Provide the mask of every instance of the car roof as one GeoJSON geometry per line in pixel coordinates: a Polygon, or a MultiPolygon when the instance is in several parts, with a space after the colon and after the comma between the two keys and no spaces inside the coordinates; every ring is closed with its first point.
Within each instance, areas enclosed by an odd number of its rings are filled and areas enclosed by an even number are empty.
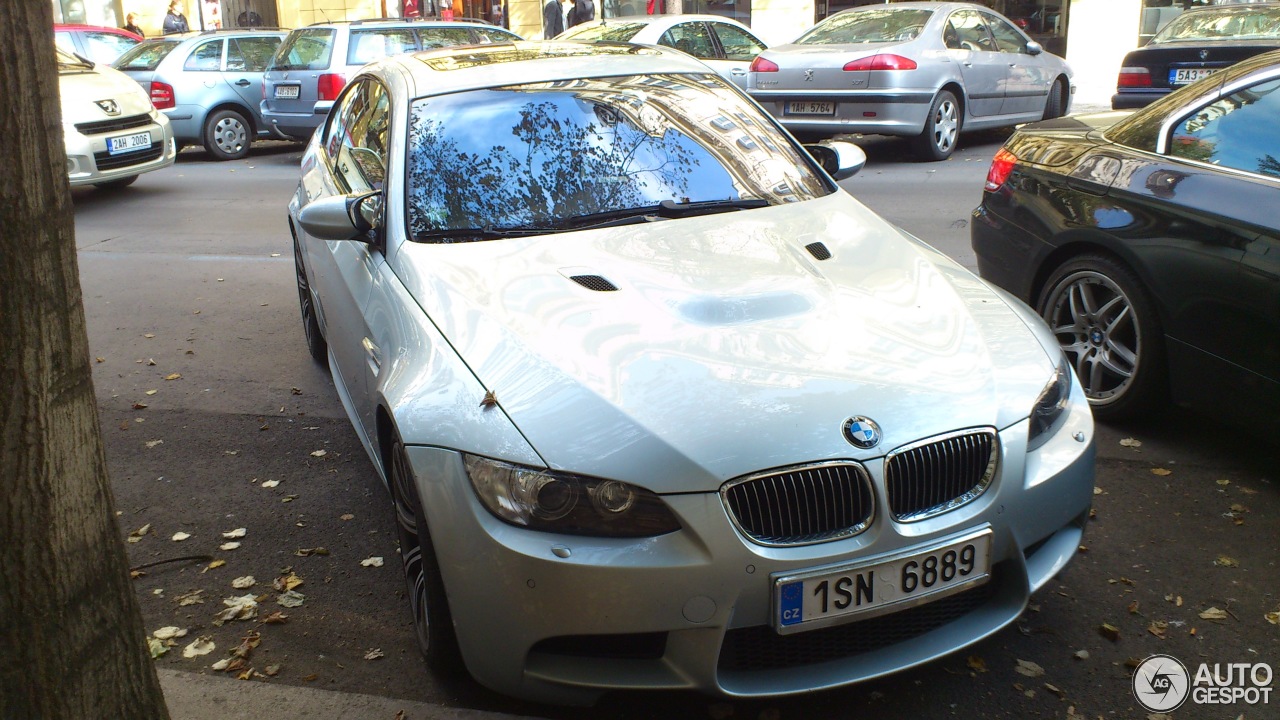
{"type": "Polygon", "coordinates": [[[464,26],[497,27],[482,20],[471,18],[462,18],[451,21],[447,21],[432,17],[433,18],[377,18],[350,20],[340,20],[316,22],[305,27],[309,28],[324,27],[336,28],[343,27],[376,26],[403,26],[407,27],[438,26],[445,27],[464,26]]]}
{"type": "Polygon", "coordinates": [[[887,9],[893,10],[898,9],[926,9],[947,11],[957,9],[967,9],[984,10],[998,14],[990,8],[976,3],[964,2],[894,2],[890,4],[865,5],[846,9],[832,14],[835,15],[874,9],[882,10],[887,9]]]}
{"type": "Polygon", "coordinates": [[[63,23],[58,23],[53,26],[55,31],[68,31],[83,30],[105,32],[129,37],[140,40],[144,38],[129,31],[119,28],[108,26],[101,26],[85,24],[63,23]]]}
{"type": "Polygon", "coordinates": [[[274,36],[283,37],[288,34],[289,30],[285,28],[232,28],[187,32],[189,33],[170,34],[149,38],[147,40],[171,40],[186,41],[216,36],[223,37],[268,36],[274,36]]]}
{"type": "Polygon", "coordinates": [[[588,43],[545,41],[523,41],[519,42],[450,47],[392,56],[375,62],[368,67],[375,72],[392,65],[407,76],[411,92],[415,97],[522,83],[551,82],[584,78],[665,73],[690,73],[715,74],[706,65],[680,52],[657,46],[626,43],[588,43]]]}
{"type": "Polygon", "coordinates": [[[623,16],[594,20],[584,24],[592,25],[629,24],[636,23],[644,25],[667,21],[714,21],[725,22],[742,26],[741,22],[729,17],[711,14],[656,14],[654,15],[645,15],[623,16]]]}

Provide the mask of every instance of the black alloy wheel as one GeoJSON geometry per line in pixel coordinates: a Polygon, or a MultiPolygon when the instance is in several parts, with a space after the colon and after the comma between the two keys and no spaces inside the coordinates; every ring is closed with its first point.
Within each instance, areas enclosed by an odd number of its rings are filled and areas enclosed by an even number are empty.
{"type": "Polygon", "coordinates": [[[1155,409],[1166,397],[1166,366],[1162,328],[1153,304],[1141,283],[1129,268],[1109,256],[1089,255],[1070,260],[1054,271],[1045,285],[1036,307],[1053,331],[1080,380],[1095,416],[1105,421],[1129,418],[1155,409]]]}
{"type": "Polygon", "coordinates": [[[414,625],[420,650],[429,668],[441,674],[459,674],[465,669],[458,646],[443,580],[420,500],[406,456],[404,447],[397,435],[387,457],[389,483],[395,508],[397,532],[414,625]]]}

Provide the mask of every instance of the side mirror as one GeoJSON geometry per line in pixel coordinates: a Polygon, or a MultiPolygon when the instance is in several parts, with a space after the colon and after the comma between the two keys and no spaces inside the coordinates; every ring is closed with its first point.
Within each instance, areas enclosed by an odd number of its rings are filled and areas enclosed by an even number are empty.
{"type": "Polygon", "coordinates": [[[852,177],[864,167],[867,158],[863,150],[853,143],[827,140],[817,144],[810,144],[803,146],[823,169],[837,181],[852,177]]]}
{"type": "Polygon", "coordinates": [[[369,231],[375,228],[381,213],[382,196],[379,192],[350,196],[332,196],[310,203],[301,209],[298,216],[299,223],[308,235],[325,240],[365,240],[369,231]]]}
{"type": "Polygon", "coordinates": [[[1042,45],[1035,41],[1029,41],[1026,45],[1026,52],[1031,55],[1036,55],[1041,54],[1044,50],[1042,45]]]}

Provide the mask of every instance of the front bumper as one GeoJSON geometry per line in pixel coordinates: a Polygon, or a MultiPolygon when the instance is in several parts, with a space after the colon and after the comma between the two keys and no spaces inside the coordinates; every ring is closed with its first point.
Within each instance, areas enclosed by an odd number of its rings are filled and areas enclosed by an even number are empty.
{"type": "Polygon", "coordinates": [[[967,505],[917,523],[895,523],[884,509],[885,485],[882,466],[866,463],[877,497],[876,521],[866,532],[848,539],[808,546],[766,547],[748,542],[735,530],[717,493],[698,493],[663,496],[684,527],[664,536],[634,540],[555,535],[509,526],[490,515],[475,497],[458,452],[412,445],[407,450],[441,566],[461,650],[469,672],[481,683],[506,694],[547,702],[587,704],[609,689],[690,689],[739,697],[784,695],[836,687],[888,674],[942,657],[994,633],[1017,618],[1030,596],[1063,568],[1077,549],[1092,501],[1094,448],[1092,418],[1077,382],[1072,392],[1072,408],[1054,437],[1033,453],[1025,454],[1026,422],[1001,431],[999,472],[985,493],[967,505]],[[912,608],[869,619],[782,636],[773,630],[772,576],[896,553],[980,529],[991,530],[992,579],[987,584],[912,608]]]}
{"type": "Polygon", "coordinates": [[[922,134],[934,95],[931,91],[870,91],[862,93],[842,93],[818,96],[797,94],[793,92],[751,90],[751,96],[786,128],[793,132],[831,134],[848,134],[859,133],[904,136],[914,136],[922,134]],[[790,114],[789,107],[790,101],[829,101],[834,103],[834,114],[822,116],[790,114]]]}
{"type": "Polygon", "coordinates": [[[63,124],[68,177],[71,186],[91,185],[119,180],[166,167],[174,163],[176,156],[173,134],[169,121],[163,114],[153,111],[147,124],[86,134],[77,129],[74,124],[63,124]],[[108,139],[144,133],[150,133],[151,143],[148,147],[113,155],[108,150],[108,139]]]}

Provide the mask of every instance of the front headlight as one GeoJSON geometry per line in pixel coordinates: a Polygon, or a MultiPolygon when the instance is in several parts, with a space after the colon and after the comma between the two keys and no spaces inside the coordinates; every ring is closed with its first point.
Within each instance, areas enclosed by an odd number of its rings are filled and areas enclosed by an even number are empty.
{"type": "Polygon", "coordinates": [[[578,476],[513,465],[466,454],[464,460],[466,471],[475,491],[487,509],[499,519],[514,525],[550,532],[610,537],[645,537],[661,535],[680,529],[679,522],[660,497],[648,490],[623,482],[578,476]]]}
{"type": "Polygon", "coordinates": [[[1067,363],[1065,356],[1061,356],[1052,376],[1038,397],[1030,416],[1030,425],[1028,441],[1028,451],[1036,449],[1049,440],[1065,418],[1070,396],[1072,373],[1067,363]]]}

